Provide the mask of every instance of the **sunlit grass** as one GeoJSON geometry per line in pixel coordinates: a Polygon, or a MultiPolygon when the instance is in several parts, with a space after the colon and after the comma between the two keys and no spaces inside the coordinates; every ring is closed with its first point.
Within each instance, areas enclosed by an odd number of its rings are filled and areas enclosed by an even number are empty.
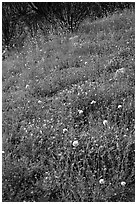
{"type": "Polygon", "coordinates": [[[22,51],[15,54],[9,53],[7,58],[3,62],[3,155],[3,201],[19,202],[24,201],[96,202],[111,202],[134,201],[134,157],[135,122],[134,111],[134,84],[135,78],[134,74],[135,70],[134,32],[134,13],[126,11],[122,14],[115,14],[96,21],[86,26],[82,25],[76,35],[67,34],[57,35],[53,32],[45,39],[40,33],[36,39],[27,39],[22,51]]]}

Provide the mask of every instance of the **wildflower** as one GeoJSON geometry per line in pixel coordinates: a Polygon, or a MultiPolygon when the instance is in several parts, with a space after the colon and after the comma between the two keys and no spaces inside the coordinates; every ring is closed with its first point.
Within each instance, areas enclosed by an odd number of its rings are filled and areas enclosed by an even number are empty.
{"type": "Polygon", "coordinates": [[[38,100],[38,103],[42,103],[42,101],[38,100]]]}
{"type": "Polygon", "coordinates": [[[62,153],[58,153],[59,158],[61,155],[62,157],[62,153]]]}
{"type": "Polygon", "coordinates": [[[90,104],[95,104],[97,102],[93,100],[90,104]]]}
{"type": "Polygon", "coordinates": [[[29,87],[28,83],[25,88],[29,88],[29,87]]]}
{"type": "Polygon", "coordinates": [[[125,73],[125,68],[121,68],[116,71],[118,73],[125,73]]]}
{"type": "Polygon", "coordinates": [[[120,185],[124,187],[126,184],[126,182],[122,181],[121,183],[122,184],[120,185]]]}
{"type": "Polygon", "coordinates": [[[81,114],[83,113],[83,110],[78,110],[78,113],[81,114]]]}
{"type": "Polygon", "coordinates": [[[63,133],[66,133],[68,131],[65,127],[63,130],[63,133]]]}
{"type": "Polygon", "coordinates": [[[73,142],[73,146],[76,147],[79,145],[78,140],[76,140],[73,142]]]}
{"type": "Polygon", "coordinates": [[[108,125],[108,121],[106,120],[104,120],[103,123],[104,126],[107,126],[108,125]]]}
{"type": "Polygon", "coordinates": [[[118,105],[118,109],[123,107],[122,106],[122,105],[118,105]]]}
{"type": "Polygon", "coordinates": [[[104,179],[100,179],[99,182],[101,184],[105,184],[105,180],[104,179]]]}

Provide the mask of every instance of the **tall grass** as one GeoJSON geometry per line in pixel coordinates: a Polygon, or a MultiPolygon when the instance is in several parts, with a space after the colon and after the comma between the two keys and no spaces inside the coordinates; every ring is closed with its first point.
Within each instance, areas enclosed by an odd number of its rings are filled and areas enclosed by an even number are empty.
{"type": "Polygon", "coordinates": [[[119,202],[126,201],[133,202],[135,198],[134,188],[135,184],[135,164],[134,146],[135,140],[135,120],[134,111],[135,107],[134,103],[135,67],[134,63],[135,57],[134,43],[135,37],[134,12],[126,10],[119,14],[114,14],[86,25],[81,24],[78,33],[72,35],[66,32],[58,35],[53,30],[45,39],[41,33],[32,39],[29,35],[22,50],[9,53],[7,59],[3,61],[3,162],[3,201],[17,202],[26,201],[42,201],[79,202],[119,202]],[[123,68],[124,72],[119,71],[123,68]]]}

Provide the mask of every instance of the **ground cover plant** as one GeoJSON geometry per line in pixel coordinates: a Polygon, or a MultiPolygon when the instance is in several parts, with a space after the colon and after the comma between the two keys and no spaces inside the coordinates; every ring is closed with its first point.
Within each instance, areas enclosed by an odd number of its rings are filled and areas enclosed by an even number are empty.
{"type": "Polygon", "coordinates": [[[9,52],[2,64],[2,81],[3,95],[2,99],[3,119],[2,137],[3,141],[3,148],[2,161],[3,175],[2,198],[4,202],[20,202],[27,201],[44,202],[48,201],[69,202],[135,202],[135,106],[134,102],[135,80],[135,16],[134,11],[125,9],[124,11],[105,16],[92,22],[88,18],[80,24],[78,31],[72,34],[66,32],[58,33],[52,27],[46,39],[39,29],[37,36],[32,37],[28,34],[22,50],[9,52]]]}

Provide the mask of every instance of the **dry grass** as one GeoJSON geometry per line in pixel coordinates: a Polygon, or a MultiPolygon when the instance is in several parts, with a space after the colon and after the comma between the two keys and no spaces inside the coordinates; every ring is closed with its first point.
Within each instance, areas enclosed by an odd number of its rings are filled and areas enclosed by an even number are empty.
{"type": "Polygon", "coordinates": [[[134,161],[135,157],[134,152],[135,134],[134,130],[135,120],[134,112],[135,108],[134,101],[135,77],[135,61],[134,38],[135,36],[134,13],[129,11],[125,11],[121,14],[115,14],[96,21],[86,26],[82,24],[76,38],[68,34],[57,35],[53,32],[46,41],[39,33],[37,39],[28,39],[21,53],[10,53],[7,59],[3,61],[3,162],[3,201],[7,202],[36,201],[83,202],[118,202],[127,201],[132,202],[136,199],[134,190],[135,183],[134,172],[135,168],[134,161]],[[125,68],[123,74],[118,74],[121,68],[125,68]]]}

